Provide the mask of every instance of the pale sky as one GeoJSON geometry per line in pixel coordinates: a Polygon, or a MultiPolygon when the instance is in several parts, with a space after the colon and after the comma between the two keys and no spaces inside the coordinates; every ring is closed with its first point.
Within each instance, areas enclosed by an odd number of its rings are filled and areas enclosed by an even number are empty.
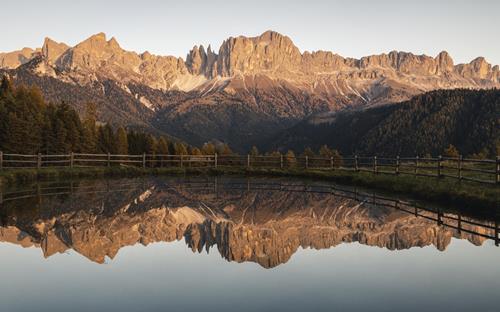
{"type": "Polygon", "coordinates": [[[287,1],[237,0],[228,1],[212,0],[207,1],[113,0],[72,0],[26,0],[22,1],[0,0],[0,20],[3,28],[0,34],[0,51],[18,50],[23,47],[40,47],[45,36],[73,45],[98,32],[105,32],[110,39],[114,35],[123,48],[139,52],[147,50],[154,54],[165,55],[185,56],[195,44],[211,45],[217,51],[223,39],[238,35],[255,36],[269,29],[277,31],[290,37],[301,51],[328,50],[344,56],[356,57],[398,50],[434,56],[446,49],[457,63],[468,62],[478,56],[484,56],[491,64],[500,64],[500,0],[440,0],[428,1],[380,0],[376,1],[318,0],[287,1]]]}

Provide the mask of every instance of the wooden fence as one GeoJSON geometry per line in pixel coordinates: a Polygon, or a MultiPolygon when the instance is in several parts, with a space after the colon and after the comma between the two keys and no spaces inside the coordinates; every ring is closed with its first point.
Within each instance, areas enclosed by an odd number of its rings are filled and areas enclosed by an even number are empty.
{"type": "Polygon", "coordinates": [[[299,157],[289,158],[284,155],[272,156],[230,155],[170,155],[152,154],[130,155],[72,153],[68,154],[48,155],[39,154],[35,155],[7,154],[0,152],[0,170],[26,168],[66,167],[131,166],[147,168],[164,167],[174,167],[215,168],[222,167],[286,169],[297,168],[315,170],[347,170],[361,172],[370,172],[376,174],[384,174],[422,176],[441,178],[445,177],[482,183],[500,185],[500,156],[495,159],[469,159],[461,157],[456,158],[442,157],[401,157],[353,156],[340,158],[328,157],[299,157]]]}

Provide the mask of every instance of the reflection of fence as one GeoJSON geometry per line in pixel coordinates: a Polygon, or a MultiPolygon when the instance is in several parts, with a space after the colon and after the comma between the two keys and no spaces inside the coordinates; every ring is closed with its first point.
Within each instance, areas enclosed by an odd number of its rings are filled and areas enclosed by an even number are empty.
{"type": "Polygon", "coordinates": [[[286,169],[295,168],[321,170],[344,170],[368,172],[379,174],[405,175],[435,177],[441,178],[446,177],[482,183],[500,184],[500,156],[494,160],[486,159],[446,158],[440,156],[436,158],[408,157],[399,157],[355,156],[342,158],[334,157],[287,157],[283,155],[271,156],[231,155],[160,155],[154,154],[132,155],[98,154],[88,154],[76,153],[53,155],[38,155],[4,154],[0,151],[0,169],[38,168],[55,167],[67,167],[132,166],[148,168],[161,167],[214,167],[263,168],[286,169]]]}
{"type": "MultiPolygon", "coordinates": [[[[480,220],[456,213],[449,213],[440,209],[427,208],[412,202],[382,196],[353,188],[349,189],[339,187],[335,185],[311,185],[299,183],[263,182],[252,182],[248,180],[244,182],[221,182],[216,179],[212,181],[177,181],[171,184],[164,182],[160,187],[185,189],[191,191],[217,193],[221,190],[266,191],[296,192],[331,195],[371,204],[377,207],[382,207],[394,209],[436,222],[439,225],[456,230],[458,234],[466,233],[493,240],[498,247],[500,243],[500,226],[497,218],[490,220],[480,220]]],[[[47,187],[39,187],[8,193],[0,194],[0,204],[28,198],[38,198],[50,196],[81,194],[79,195],[118,192],[124,192],[148,189],[147,183],[121,183],[114,185],[107,183],[105,187],[87,186],[73,186],[73,182],[63,186],[47,187]]]]}

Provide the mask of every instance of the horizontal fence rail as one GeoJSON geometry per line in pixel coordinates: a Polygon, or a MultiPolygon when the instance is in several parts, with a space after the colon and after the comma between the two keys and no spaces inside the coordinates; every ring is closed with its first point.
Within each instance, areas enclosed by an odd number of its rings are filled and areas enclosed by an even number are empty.
{"type": "Polygon", "coordinates": [[[31,168],[38,169],[50,167],[67,167],[71,168],[84,167],[95,167],[130,166],[148,168],[166,167],[209,168],[227,167],[250,168],[288,169],[292,168],[318,170],[346,170],[360,172],[370,172],[376,174],[386,174],[420,176],[442,178],[446,177],[466,181],[500,185],[500,157],[493,159],[470,159],[461,157],[391,157],[361,156],[357,155],[346,157],[310,157],[306,156],[294,157],[288,157],[284,155],[259,156],[251,155],[177,155],[152,154],[132,155],[102,154],[71,153],[67,154],[47,155],[39,154],[35,155],[9,154],[0,152],[0,170],[11,169],[31,168]]]}

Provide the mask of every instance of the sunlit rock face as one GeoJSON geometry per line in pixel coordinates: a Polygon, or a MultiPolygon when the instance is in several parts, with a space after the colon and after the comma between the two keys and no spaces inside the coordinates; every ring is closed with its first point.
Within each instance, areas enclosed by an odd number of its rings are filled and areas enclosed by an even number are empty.
{"type": "Polygon", "coordinates": [[[442,88],[470,87],[475,88],[487,88],[499,85],[500,72],[498,66],[493,67],[484,58],[479,57],[468,64],[456,65],[445,50],[435,57],[395,51],[385,54],[367,56],[360,59],[346,58],[328,51],[301,52],[289,37],[273,31],[267,31],[256,37],[237,36],[229,38],[223,42],[217,54],[209,46],[207,50],[201,45],[194,47],[187,55],[186,60],[170,56],[156,56],[146,52],[140,54],[122,49],[116,38],[107,39],[105,33],[98,33],[72,47],[46,37],[41,49],[36,50],[27,48],[17,51],[0,54],[0,68],[14,69],[28,62],[38,54],[43,55],[47,63],[57,68],[61,79],[70,77],[81,84],[89,83],[89,79],[111,79],[119,82],[143,84],[154,89],[193,91],[191,90],[206,91],[207,83],[212,89],[236,92],[249,89],[246,85],[236,82],[232,84],[220,83],[221,78],[226,78],[246,81],[240,76],[266,76],[270,82],[260,87],[270,87],[271,82],[277,86],[290,84],[304,91],[320,96],[327,101],[329,96],[343,98],[347,105],[359,101],[368,103],[397,101],[422,92],[442,88]],[[392,95],[381,95],[384,88],[393,89],[392,95]]]}
{"type": "Polygon", "coordinates": [[[452,237],[466,239],[476,245],[482,244],[485,239],[471,234],[460,234],[435,222],[393,209],[377,206],[335,195],[294,192],[227,188],[209,183],[200,189],[186,183],[149,181],[129,184],[125,188],[121,182],[112,183],[110,191],[95,192],[91,190],[106,190],[105,186],[98,183],[73,188],[72,194],[65,196],[53,196],[5,202],[1,213],[0,240],[26,247],[35,246],[41,249],[45,258],[71,249],[94,262],[101,263],[116,256],[121,248],[138,244],[146,245],[156,242],[170,242],[184,239],[190,249],[199,252],[216,248],[222,257],[230,261],[243,262],[252,261],[268,269],[288,261],[299,248],[325,249],[352,242],[394,250],[400,250],[415,247],[433,246],[442,252],[449,245],[452,237]]]}
{"type": "Polygon", "coordinates": [[[185,58],[155,55],[148,52],[139,53],[123,49],[115,38],[108,39],[104,33],[98,33],[72,47],[46,37],[41,49],[25,49],[8,53],[0,53],[0,74],[7,73],[19,83],[39,85],[49,101],[70,103],[82,111],[86,102],[97,102],[101,121],[123,125],[145,127],[173,135],[196,145],[212,140],[228,142],[238,150],[246,150],[311,115],[404,101],[414,96],[431,90],[463,88],[482,89],[500,87],[500,69],[479,57],[467,64],[456,65],[445,50],[435,57],[395,51],[384,54],[367,56],[359,59],[341,56],[331,51],[301,52],[289,37],[273,31],[267,31],[260,35],[252,37],[242,36],[230,37],[223,42],[218,51],[198,45],[188,52],[185,58]]]}

